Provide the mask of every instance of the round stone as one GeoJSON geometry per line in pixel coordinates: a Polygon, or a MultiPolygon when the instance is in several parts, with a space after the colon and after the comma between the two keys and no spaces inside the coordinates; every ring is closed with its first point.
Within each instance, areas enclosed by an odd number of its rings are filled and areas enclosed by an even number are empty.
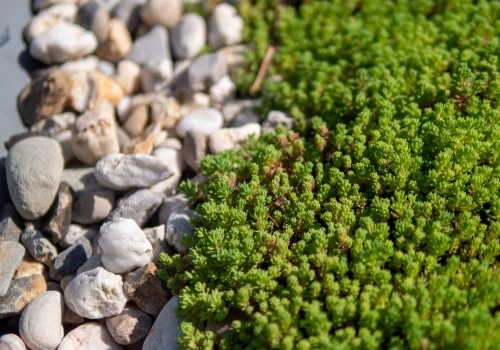
{"type": "Polygon", "coordinates": [[[221,128],[223,124],[223,117],[220,111],[216,109],[212,108],[204,108],[195,110],[189,113],[181,119],[178,123],[176,127],[176,131],[179,136],[184,137],[188,130],[192,130],[199,133],[203,135],[209,135],[215,131],[221,128]]]}
{"type": "Polygon", "coordinates": [[[206,25],[204,20],[200,15],[193,13],[188,13],[182,17],[177,26],[172,29],[171,36],[173,55],[179,59],[188,59],[193,58],[204,48],[206,41],[206,25]]]}
{"type": "Polygon", "coordinates": [[[115,342],[104,325],[96,322],[89,322],[91,323],[86,323],[76,328],[67,334],[63,339],[58,348],[58,350],[95,350],[99,349],[114,350],[121,350],[124,348],[115,342]]]}
{"type": "Polygon", "coordinates": [[[151,317],[134,305],[132,305],[125,308],[121,314],[116,316],[110,317],[106,319],[106,325],[114,340],[118,343],[124,345],[128,345],[136,342],[144,338],[152,327],[153,321],[151,317]]]}

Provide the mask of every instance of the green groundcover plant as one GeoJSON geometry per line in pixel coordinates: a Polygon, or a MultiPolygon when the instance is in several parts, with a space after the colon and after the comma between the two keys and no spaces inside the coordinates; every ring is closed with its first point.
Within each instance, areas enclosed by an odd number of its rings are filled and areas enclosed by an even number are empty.
{"type": "Polygon", "coordinates": [[[178,314],[184,318],[178,343],[186,349],[500,349],[500,100],[500,3],[495,1],[388,1],[384,0],[344,1],[307,1],[303,3],[280,3],[270,0],[240,3],[240,10],[246,22],[246,36],[256,44],[240,86],[250,86],[268,44],[279,45],[263,87],[264,108],[285,110],[297,120],[293,131],[281,130],[249,141],[242,149],[204,158],[201,171],[209,180],[199,186],[186,181],[182,187],[200,215],[194,236],[184,241],[191,248],[186,256],[161,256],[161,278],[182,299],[178,314]],[[221,335],[205,329],[206,325],[232,321],[232,330],[221,335]]]}

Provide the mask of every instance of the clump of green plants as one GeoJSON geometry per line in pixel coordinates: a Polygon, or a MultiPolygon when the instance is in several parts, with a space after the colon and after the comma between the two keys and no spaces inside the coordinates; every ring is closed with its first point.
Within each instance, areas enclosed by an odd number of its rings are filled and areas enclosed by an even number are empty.
{"type": "Polygon", "coordinates": [[[268,73],[282,78],[268,80],[263,84],[264,107],[284,110],[297,119],[295,130],[280,130],[249,141],[243,148],[204,158],[201,171],[209,179],[201,185],[185,182],[182,187],[200,215],[194,236],[184,239],[190,251],[184,256],[161,256],[161,278],[182,300],[178,313],[184,318],[178,343],[185,349],[487,349],[500,348],[500,107],[500,3],[495,1],[312,1],[287,6],[264,0],[240,5],[250,35],[266,44],[255,51],[244,79],[250,81],[273,35],[279,48],[268,73]],[[210,330],[219,322],[231,323],[231,331],[219,334],[210,330]],[[257,19],[256,10],[270,15],[257,19]]]}

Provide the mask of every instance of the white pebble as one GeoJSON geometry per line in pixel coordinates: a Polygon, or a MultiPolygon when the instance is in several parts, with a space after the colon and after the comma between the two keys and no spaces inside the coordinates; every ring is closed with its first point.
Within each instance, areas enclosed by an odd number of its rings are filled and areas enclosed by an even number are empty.
{"type": "Polygon", "coordinates": [[[124,348],[116,343],[104,325],[96,322],[89,322],[91,323],[86,323],[76,328],[67,334],[63,339],[57,350],[121,350],[124,348]]]}
{"type": "Polygon", "coordinates": [[[208,144],[212,153],[217,154],[223,151],[230,149],[238,148],[240,144],[248,139],[250,135],[254,135],[257,139],[261,133],[261,125],[258,123],[250,123],[243,126],[236,128],[227,128],[218,130],[211,134],[209,138],[208,144]]]}
{"type": "Polygon", "coordinates": [[[223,124],[223,117],[220,111],[216,109],[212,108],[207,108],[203,109],[199,109],[192,111],[182,118],[178,123],[176,127],[176,131],[179,136],[184,137],[185,133],[189,130],[193,130],[200,133],[204,135],[209,135],[215,131],[221,128],[223,124]]]}
{"type": "Polygon", "coordinates": [[[209,20],[208,25],[209,30],[208,35],[209,46],[214,50],[224,46],[237,44],[241,42],[242,38],[243,22],[242,18],[238,16],[237,11],[232,5],[226,3],[222,3],[216,6],[209,20]]]}
{"type": "Polygon", "coordinates": [[[205,45],[206,39],[206,27],[205,20],[200,15],[193,13],[188,13],[183,16],[175,28],[172,29],[171,36],[171,43],[174,56],[179,59],[188,59],[193,58],[198,55],[205,45]]]}

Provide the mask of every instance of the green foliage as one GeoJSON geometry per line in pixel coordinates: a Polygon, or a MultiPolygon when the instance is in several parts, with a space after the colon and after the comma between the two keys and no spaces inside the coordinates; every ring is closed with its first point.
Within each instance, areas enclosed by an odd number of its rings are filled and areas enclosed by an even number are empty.
{"type": "MultiPolygon", "coordinates": [[[[262,349],[500,349],[500,269],[500,116],[499,99],[500,3],[493,1],[307,1],[298,8],[285,6],[281,11],[277,34],[280,45],[270,73],[282,75],[282,80],[267,80],[264,91],[266,107],[287,110],[297,118],[296,131],[281,130],[249,142],[242,149],[204,158],[201,171],[210,179],[200,186],[185,182],[182,186],[200,215],[194,236],[184,242],[191,248],[185,257],[162,255],[162,278],[175,293],[181,293],[179,314],[185,317],[179,342],[183,348],[262,349]],[[204,329],[204,325],[231,319],[233,331],[221,337],[204,329]]],[[[242,4],[242,12],[256,40],[269,40],[270,17],[256,18],[256,11],[274,11],[275,3],[260,0],[252,7],[242,4]]],[[[266,44],[259,43],[248,76],[252,75],[266,44]]]]}

